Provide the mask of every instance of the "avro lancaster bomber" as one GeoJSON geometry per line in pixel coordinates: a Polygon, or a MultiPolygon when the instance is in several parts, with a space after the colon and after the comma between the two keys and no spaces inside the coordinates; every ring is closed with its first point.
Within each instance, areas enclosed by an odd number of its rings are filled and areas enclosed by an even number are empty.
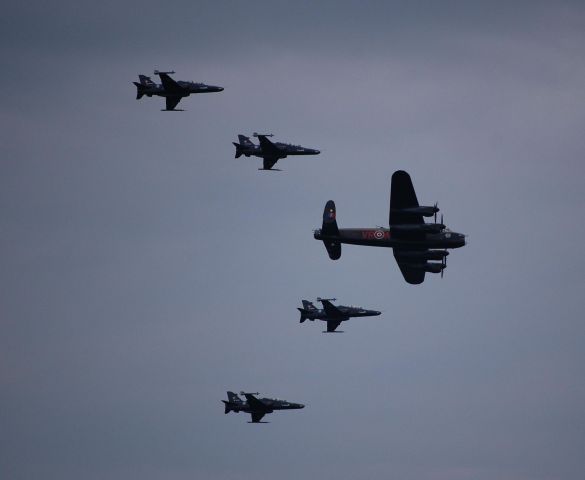
{"type": "Polygon", "coordinates": [[[444,225],[442,219],[440,223],[436,223],[436,215],[439,210],[437,206],[420,206],[410,177],[405,171],[397,171],[392,175],[389,222],[390,228],[359,228],[339,229],[337,225],[335,203],[330,199],[324,208],[322,228],[314,231],[314,238],[323,241],[330,258],[336,260],[341,257],[341,243],[393,248],[395,258],[406,281],[411,284],[423,283],[426,272],[443,274],[446,264],[447,250],[465,246],[465,235],[453,232],[444,225]],[[424,217],[435,216],[435,223],[425,223],[424,217]]]}

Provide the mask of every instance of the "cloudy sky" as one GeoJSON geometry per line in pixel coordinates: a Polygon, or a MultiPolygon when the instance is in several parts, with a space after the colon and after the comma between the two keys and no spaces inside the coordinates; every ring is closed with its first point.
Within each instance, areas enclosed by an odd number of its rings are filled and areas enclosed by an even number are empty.
{"type": "Polygon", "coordinates": [[[121,479],[167,480],[395,478],[401,480],[582,480],[585,467],[585,297],[583,242],[585,235],[585,7],[581,2],[417,1],[107,1],[35,0],[5,5],[0,18],[2,73],[0,184],[0,477],[18,480],[121,479]],[[438,201],[449,227],[469,235],[469,245],[451,253],[444,280],[430,273],[422,286],[406,285],[389,250],[344,246],[341,260],[333,263],[312,235],[328,198],[336,200],[340,227],[387,225],[390,177],[397,168],[409,171],[422,204],[438,201]],[[156,68],[177,70],[176,77],[225,86],[223,93],[195,96],[182,101],[183,113],[162,113],[162,98],[136,100],[132,81],[156,68]],[[232,157],[237,133],[272,132],[275,138],[322,150],[319,156],[280,161],[281,173],[259,172],[260,159],[232,157]],[[334,295],[342,303],[382,310],[383,316],[349,321],[342,335],[322,335],[323,324],[297,322],[300,299],[334,295]],[[308,404],[305,410],[272,414],[269,425],[248,425],[248,415],[222,414],[225,391],[245,389],[308,404]]]}

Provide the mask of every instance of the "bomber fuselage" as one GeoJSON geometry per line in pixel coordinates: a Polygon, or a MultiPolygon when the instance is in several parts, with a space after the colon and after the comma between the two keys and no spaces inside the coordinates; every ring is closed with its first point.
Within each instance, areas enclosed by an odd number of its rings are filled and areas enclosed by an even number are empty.
{"type": "Polygon", "coordinates": [[[447,248],[451,249],[465,246],[465,235],[451,231],[446,229],[438,233],[427,233],[421,232],[421,238],[417,239],[393,238],[391,229],[383,228],[345,228],[339,230],[339,235],[331,236],[322,234],[322,230],[318,229],[314,231],[314,239],[349,244],[393,248],[397,247],[402,248],[428,249],[447,248]]]}

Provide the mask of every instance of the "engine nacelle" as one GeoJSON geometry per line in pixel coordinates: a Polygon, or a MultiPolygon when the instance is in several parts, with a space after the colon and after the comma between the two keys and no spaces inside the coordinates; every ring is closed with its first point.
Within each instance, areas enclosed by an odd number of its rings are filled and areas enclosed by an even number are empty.
{"type": "Polygon", "coordinates": [[[428,262],[422,263],[418,263],[400,262],[400,265],[410,267],[408,268],[415,269],[424,270],[425,272],[432,273],[441,273],[446,267],[445,263],[428,262]]]}
{"type": "Polygon", "coordinates": [[[391,225],[391,232],[417,233],[439,233],[445,229],[445,225],[441,223],[423,223],[421,224],[407,224],[391,225]]]}
{"type": "Polygon", "coordinates": [[[414,207],[399,209],[393,209],[392,212],[395,213],[415,215],[421,215],[427,217],[431,217],[441,210],[436,206],[422,206],[414,207]]]}
{"type": "Polygon", "coordinates": [[[400,252],[400,258],[411,259],[414,261],[419,260],[423,261],[430,260],[437,260],[442,261],[450,253],[446,250],[429,250],[425,251],[423,250],[419,251],[415,250],[406,250],[400,252]]]}

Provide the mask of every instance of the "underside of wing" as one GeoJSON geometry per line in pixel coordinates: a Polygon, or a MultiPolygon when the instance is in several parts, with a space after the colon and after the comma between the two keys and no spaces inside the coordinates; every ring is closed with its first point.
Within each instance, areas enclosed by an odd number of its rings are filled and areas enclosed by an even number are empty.
{"type": "Polygon", "coordinates": [[[257,423],[261,421],[261,420],[265,415],[265,413],[261,412],[251,412],[251,416],[252,420],[253,423],[257,423]]]}
{"type": "Polygon", "coordinates": [[[255,411],[265,412],[267,409],[266,405],[261,401],[255,397],[251,394],[245,394],[246,399],[250,408],[254,410],[255,411]]]}
{"type": "MultiPolygon", "coordinates": [[[[410,257],[401,256],[401,251],[394,248],[394,256],[404,278],[407,283],[412,284],[420,284],[424,282],[425,276],[426,271],[422,268],[418,268],[415,264],[410,257]]],[[[426,260],[421,263],[426,263],[426,260]]]]}
{"type": "Polygon", "coordinates": [[[277,157],[263,157],[263,168],[267,170],[272,169],[273,166],[277,163],[278,159],[277,157]]]}
{"type": "Polygon", "coordinates": [[[264,135],[258,135],[257,137],[261,146],[263,154],[267,155],[269,157],[267,158],[274,157],[278,158],[280,152],[279,148],[264,135]]]}
{"type": "Polygon", "coordinates": [[[186,90],[182,87],[167,74],[165,73],[160,73],[159,75],[165,91],[166,93],[182,95],[186,90]]]}
{"type": "Polygon", "coordinates": [[[166,99],[166,109],[169,110],[174,110],[180,101],[182,97],[178,96],[167,96],[166,99]]]}
{"type": "Polygon", "coordinates": [[[336,307],[328,300],[321,300],[323,306],[328,317],[336,318],[343,317],[343,315],[341,311],[336,307]]]}
{"type": "Polygon", "coordinates": [[[327,332],[334,332],[341,323],[341,320],[328,320],[327,323],[327,332]]]}
{"type": "Polygon", "coordinates": [[[389,222],[390,226],[401,224],[420,224],[424,223],[423,216],[419,214],[405,213],[400,211],[402,210],[419,206],[415,191],[410,177],[408,173],[404,171],[396,171],[392,176],[389,222]]]}

